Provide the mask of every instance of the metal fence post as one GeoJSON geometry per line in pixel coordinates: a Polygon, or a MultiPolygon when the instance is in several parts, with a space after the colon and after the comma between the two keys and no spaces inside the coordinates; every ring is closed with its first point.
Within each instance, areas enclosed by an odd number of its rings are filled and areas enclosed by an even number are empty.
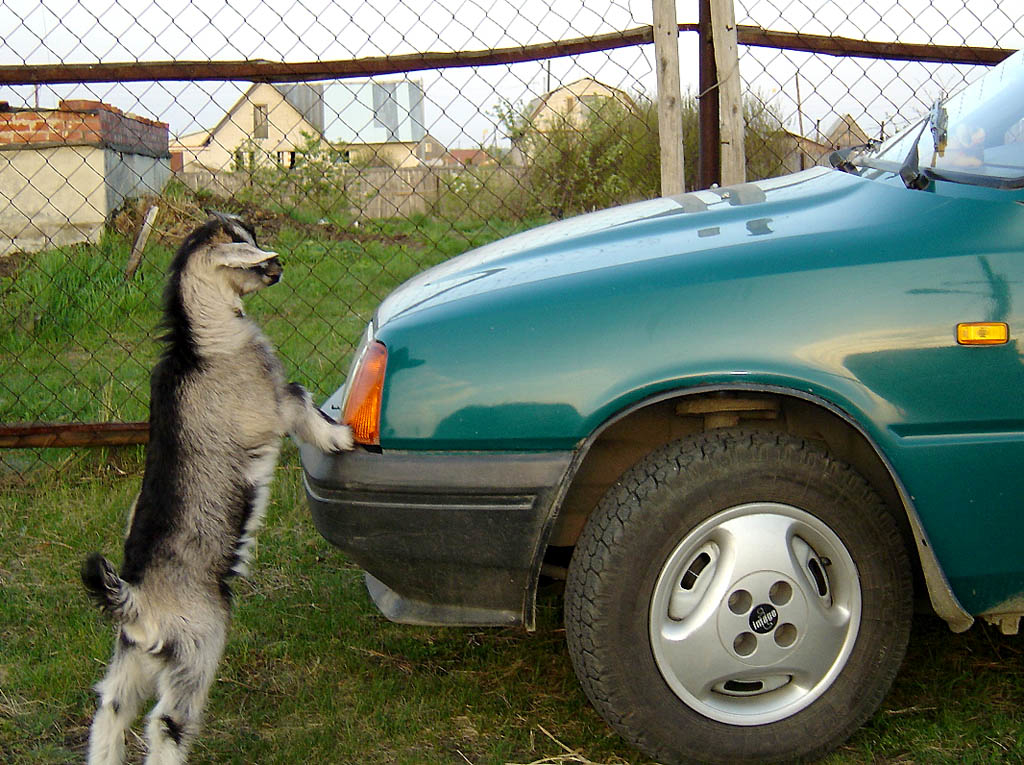
{"type": "Polygon", "coordinates": [[[678,45],[678,32],[675,0],[653,0],[653,21],[658,97],[658,115],[662,196],[670,196],[684,192],[684,165],[682,131],[682,108],[678,45]]]}

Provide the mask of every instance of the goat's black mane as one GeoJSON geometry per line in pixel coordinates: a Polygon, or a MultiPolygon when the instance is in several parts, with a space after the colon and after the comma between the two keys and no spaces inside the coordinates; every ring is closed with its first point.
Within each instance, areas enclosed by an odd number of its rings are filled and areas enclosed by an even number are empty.
{"type": "MultiPolygon", "coordinates": [[[[124,561],[121,576],[127,582],[138,583],[150,559],[160,553],[160,544],[177,522],[182,498],[177,474],[167,466],[177,465],[183,448],[180,410],[180,386],[202,365],[189,317],[184,308],[181,292],[181,280],[185,265],[192,254],[223,232],[236,242],[247,241],[238,235],[237,225],[248,231],[253,242],[256,236],[249,224],[235,217],[214,213],[209,220],[186,237],[171,262],[164,297],[163,336],[164,350],[150,377],[149,442],[146,451],[146,467],[133,525],[124,547],[124,561]]],[[[251,503],[251,497],[243,496],[239,513],[244,516],[246,506],[251,503]]]]}
{"type": "Polygon", "coordinates": [[[214,212],[207,221],[188,235],[182,243],[171,262],[168,271],[168,279],[164,294],[164,313],[162,325],[166,332],[161,338],[167,345],[163,358],[173,355],[188,368],[199,363],[189,320],[183,305],[181,295],[181,276],[189,257],[197,250],[210,242],[220,233],[226,234],[235,242],[245,241],[238,233],[234,226],[241,226],[248,234],[255,245],[255,231],[249,223],[232,215],[214,212]]]}

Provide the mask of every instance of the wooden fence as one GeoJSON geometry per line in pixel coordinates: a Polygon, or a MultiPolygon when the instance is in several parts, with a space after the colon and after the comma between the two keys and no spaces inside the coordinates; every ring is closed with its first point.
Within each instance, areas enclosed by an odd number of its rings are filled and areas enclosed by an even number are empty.
{"type": "MultiPolygon", "coordinates": [[[[456,179],[474,171],[463,166],[422,166],[399,168],[384,167],[354,168],[342,174],[340,180],[356,217],[369,218],[405,217],[416,214],[430,213],[446,188],[456,179]]],[[[250,175],[237,172],[204,171],[178,172],[175,177],[193,191],[204,190],[224,197],[233,197],[253,182],[250,175]]],[[[513,183],[517,177],[518,168],[487,167],[488,174],[506,174],[513,183]]]]}

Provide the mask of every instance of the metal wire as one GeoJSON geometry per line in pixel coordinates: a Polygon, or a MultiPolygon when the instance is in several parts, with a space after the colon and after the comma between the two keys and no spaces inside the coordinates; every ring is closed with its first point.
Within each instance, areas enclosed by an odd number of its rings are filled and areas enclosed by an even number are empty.
{"type": "MultiPolygon", "coordinates": [[[[392,0],[384,4],[335,0],[164,0],[50,0],[28,5],[0,2],[0,170],[0,446],[24,447],[0,452],[0,478],[63,465],[67,452],[27,447],[137,441],[140,421],[147,419],[149,370],[156,356],[163,270],[179,240],[214,207],[239,212],[291,263],[282,285],[255,300],[255,310],[294,376],[324,396],[342,383],[352,348],[376,304],[402,279],[477,244],[539,222],[658,194],[654,46],[616,37],[652,23],[648,0],[392,0]],[[120,64],[117,82],[74,82],[76,65],[120,64]],[[257,81],[257,61],[288,65],[273,83],[257,81]],[[351,76],[373,63],[387,76],[351,76]],[[285,82],[300,67],[319,74],[285,82]],[[38,423],[75,425],[63,430],[32,427],[38,423]],[[158,208],[143,242],[146,213],[158,208]],[[571,56],[563,41],[584,39],[571,56]],[[204,64],[221,66],[215,78],[204,64]]],[[[986,0],[903,0],[887,4],[822,0],[736,0],[746,112],[748,177],[767,177],[817,163],[838,145],[892,135],[933,100],[979,75],[984,66],[846,56],[761,46],[756,29],[863,41],[1016,49],[1024,11],[986,0]]],[[[690,189],[696,184],[698,46],[695,2],[680,10],[686,177],[690,189]]]]}

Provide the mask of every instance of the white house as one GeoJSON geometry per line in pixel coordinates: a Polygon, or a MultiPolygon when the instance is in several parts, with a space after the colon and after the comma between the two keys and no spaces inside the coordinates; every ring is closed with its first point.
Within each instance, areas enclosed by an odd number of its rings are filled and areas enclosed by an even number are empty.
{"type": "Polygon", "coordinates": [[[395,167],[411,167],[443,156],[445,148],[427,134],[424,110],[424,90],[421,80],[404,78],[396,80],[340,80],[326,84],[324,94],[325,118],[325,137],[334,145],[348,152],[353,161],[374,165],[389,165],[395,167]]]}
{"type": "Polygon", "coordinates": [[[421,81],[408,79],[374,80],[341,80],[323,84],[253,84],[213,128],[181,136],[171,144],[175,170],[228,171],[262,162],[276,161],[286,168],[294,163],[297,149],[301,148],[311,136],[345,152],[351,161],[371,165],[410,167],[443,156],[445,148],[426,133],[424,114],[424,93],[421,81]]]}
{"type": "Polygon", "coordinates": [[[632,98],[622,90],[606,85],[588,76],[552,90],[532,100],[526,107],[525,116],[530,124],[542,132],[560,127],[570,126],[576,128],[582,128],[591,111],[609,99],[613,100],[627,108],[634,108],[635,104],[632,98]]]}
{"type": "Polygon", "coordinates": [[[296,151],[306,143],[307,135],[320,140],[323,128],[323,86],[303,84],[283,85],[256,83],[247,90],[212,129],[184,135],[171,142],[170,148],[174,161],[174,170],[189,170],[228,171],[261,162],[276,161],[286,167],[294,164],[296,151]]]}

